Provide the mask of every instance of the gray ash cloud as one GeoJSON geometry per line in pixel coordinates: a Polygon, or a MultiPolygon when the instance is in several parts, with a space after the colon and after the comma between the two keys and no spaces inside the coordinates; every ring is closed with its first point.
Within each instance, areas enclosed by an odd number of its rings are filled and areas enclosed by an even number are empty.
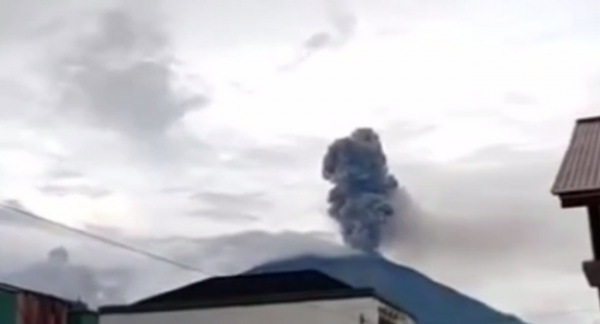
{"type": "Polygon", "coordinates": [[[101,269],[96,269],[85,265],[75,264],[71,261],[69,251],[63,247],[56,247],[49,251],[46,260],[32,264],[27,267],[0,277],[4,282],[28,289],[54,295],[71,300],[80,300],[92,307],[108,304],[125,303],[125,292],[128,287],[127,282],[131,281],[129,270],[121,267],[113,267],[101,269]]]}
{"type": "Polygon", "coordinates": [[[94,33],[86,34],[75,43],[74,49],[58,62],[56,68],[56,79],[61,91],[61,106],[64,111],[94,126],[115,131],[127,138],[142,142],[160,143],[166,135],[189,111],[207,106],[210,100],[207,95],[182,90],[176,87],[178,76],[176,69],[178,62],[174,56],[169,37],[159,20],[128,9],[119,7],[104,11],[100,15],[94,33]]]}
{"type": "Polygon", "coordinates": [[[389,230],[395,226],[394,218],[397,214],[395,201],[398,195],[398,183],[394,176],[389,173],[387,165],[387,160],[377,133],[369,128],[358,128],[350,136],[339,139],[333,142],[328,149],[323,162],[323,177],[334,185],[329,194],[328,201],[330,205],[328,212],[339,224],[345,243],[355,249],[370,252],[376,251],[389,236],[394,234],[389,230]]]}
{"type": "Polygon", "coordinates": [[[94,140],[94,144],[83,145],[71,135],[63,135],[67,146],[79,147],[84,151],[89,147],[110,146],[110,151],[117,153],[111,156],[123,154],[153,167],[183,169],[188,162],[206,157],[209,144],[202,142],[187,130],[183,121],[187,115],[210,105],[209,85],[199,76],[184,75],[182,68],[184,64],[177,57],[166,20],[153,5],[123,4],[105,9],[90,16],[90,21],[67,42],[69,49],[58,53],[58,57],[50,59],[49,72],[54,82],[53,89],[56,93],[56,105],[52,120],[54,124],[68,132],[71,126],[90,128],[87,142],[94,140]]]}
{"type": "Polygon", "coordinates": [[[358,23],[358,18],[350,9],[348,5],[345,1],[338,1],[330,0],[324,2],[326,8],[325,9],[329,24],[331,28],[330,30],[316,32],[309,37],[302,43],[302,47],[298,56],[292,61],[280,67],[280,71],[291,71],[296,69],[314,54],[319,51],[329,48],[338,48],[344,45],[355,35],[358,23]]]}

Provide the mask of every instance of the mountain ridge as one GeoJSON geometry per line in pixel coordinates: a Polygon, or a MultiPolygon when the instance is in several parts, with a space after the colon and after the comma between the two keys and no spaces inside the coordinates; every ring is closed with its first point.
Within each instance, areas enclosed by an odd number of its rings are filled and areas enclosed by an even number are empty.
{"type": "Polygon", "coordinates": [[[362,254],[339,256],[320,256],[312,254],[307,254],[280,260],[268,262],[251,269],[244,273],[262,273],[308,269],[315,269],[358,288],[371,287],[382,297],[406,309],[417,317],[420,324],[525,324],[525,322],[513,315],[501,312],[484,303],[440,283],[409,267],[394,263],[377,254],[362,254]]]}

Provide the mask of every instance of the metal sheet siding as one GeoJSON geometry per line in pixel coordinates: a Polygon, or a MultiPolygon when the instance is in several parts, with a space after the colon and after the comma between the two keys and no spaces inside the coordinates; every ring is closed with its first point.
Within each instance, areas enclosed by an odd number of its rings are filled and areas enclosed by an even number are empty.
{"type": "Polygon", "coordinates": [[[578,120],[572,135],[571,141],[564,157],[554,184],[551,192],[558,195],[591,190],[600,190],[600,117],[595,117],[578,120]]]}
{"type": "Polygon", "coordinates": [[[30,293],[22,292],[17,295],[17,309],[18,317],[17,324],[67,324],[67,317],[69,309],[69,305],[56,300],[39,296],[30,293]]]}
{"type": "Polygon", "coordinates": [[[17,316],[16,312],[17,306],[16,298],[17,294],[13,291],[2,289],[0,286],[0,324],[17,324],[17,316]]]}
{"type": "Polygon", "coordinates": [[[73,313],[69,314],[68,323],[69,324],[98,324],[99,320],[98,315],[95,313],[84,313],[78,312],[80,313],[73,313]]]}

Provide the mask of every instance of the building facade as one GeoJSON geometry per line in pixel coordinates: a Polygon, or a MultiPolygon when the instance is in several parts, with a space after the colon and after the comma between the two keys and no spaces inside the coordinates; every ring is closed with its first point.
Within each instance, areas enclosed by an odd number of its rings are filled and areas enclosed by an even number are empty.
{"type": "Polygon", "coordinates": [[[299,271],[288,273],[249,275],[211,279],[156,296],[127,306],[111,306],[100,309],[100,324],[228,324],[275,324],[279,323],[294,324],[318,323],[339,324],[415,324],[417,320],[398,306],[381,299],[370,289],[356,289],[316,271],[299,271]]]}
{"type": "Polygon", "coordinates": [[[69,301],[45,294],[24,289],[15,286],[4,284],[0,284],[0,324],[98,324],[98,318],[97,313],[90,311],[85,304],[69,301]]]}

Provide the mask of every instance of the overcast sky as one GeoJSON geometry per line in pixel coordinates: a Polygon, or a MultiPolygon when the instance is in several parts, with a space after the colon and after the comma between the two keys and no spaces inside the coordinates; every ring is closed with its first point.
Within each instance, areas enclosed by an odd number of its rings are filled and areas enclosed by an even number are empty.
{"type": "MultiPolygon", "coordinates": [[[[340,240],[334,225],[325,215],[328,184],[320,178],[320,162],[329,142],[360,126],[370,126],[380,132],[392,171],[422,209],[414,223],[414,234],[385,249],[388,256],[503,310],[517,313],[536,323],[593,322],[597,305],[595,294],[586,286],[579,265],[590,256],[584,211],[563,211],[549,190],[576,118],[596,113],[600,95],[600,2],[589,0],[336,0],[138,1],[0,0],[0,199],[12,201],[47,218],[116,238],[206,269],[212,273],[231,273],[283,254],[320,249],[337,250],[340,240]]],[[[0,214],[0,265],[11,270],[40,258],[54,245],[67,245],[81,262],[132,262],[139,257],[25,221],[7,212],[0,214]]],[[[164,288],[176,284],[165,264],[151,263],[164,288]]],[[[196,274],[181,275],[176,280],[192,280],[196,274]]],[[[152,293],[148,287],[138,287],[137,294],[152,293]]]]}

